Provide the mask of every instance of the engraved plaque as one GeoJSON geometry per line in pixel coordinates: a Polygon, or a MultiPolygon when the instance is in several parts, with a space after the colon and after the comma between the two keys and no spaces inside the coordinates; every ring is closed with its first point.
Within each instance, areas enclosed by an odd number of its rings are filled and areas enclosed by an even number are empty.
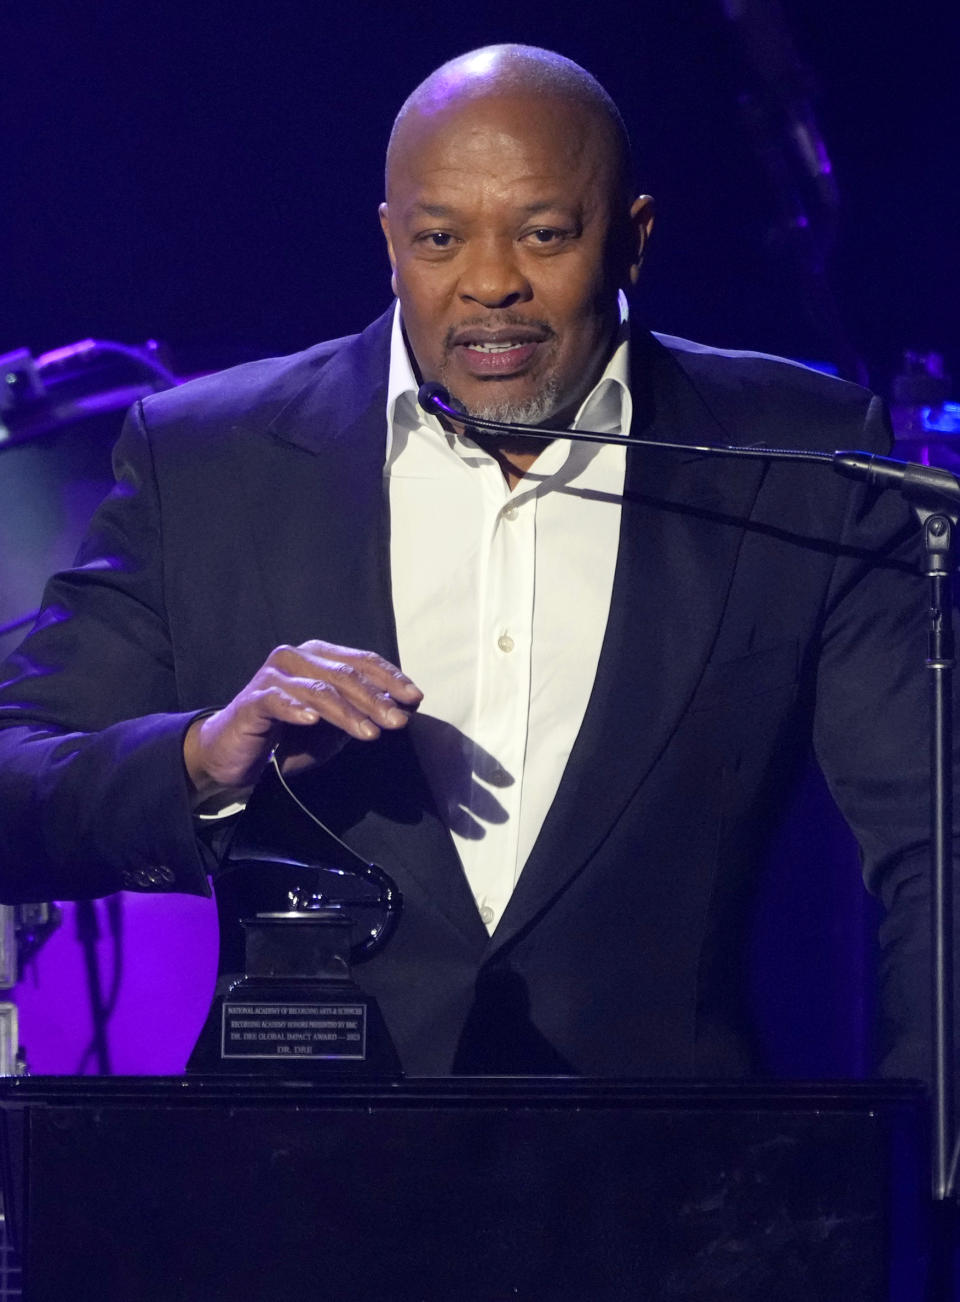
{"type": "Polygon", "coordinates": [[[221,1057],[232,1059],[311,1059],[364,1060],[366,1056],[367,1011],[364,1003],[296,1003],[292,1004],[236,1002],[228,999],[222,1004],[221,1057]]]}

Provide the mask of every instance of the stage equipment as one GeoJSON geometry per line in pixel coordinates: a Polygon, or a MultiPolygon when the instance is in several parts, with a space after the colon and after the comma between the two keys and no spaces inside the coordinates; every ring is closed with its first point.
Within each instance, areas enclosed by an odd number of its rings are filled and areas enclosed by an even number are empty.
{"type": "Polygon", "coordinates": [[[70,565],[93,511],[114,485],[109,454],[119,432],[120,414],[140,397],[181,383],[166,363],[163,347],[152,339],[141,347],[88,339],[34,356],[25,348],[0,356],[0,611],[0,659],[10,652],[36,617],[38,597],[49,574],[70,565]]]}
{"type": "MultiPolygon", "coordinates": [[[[122,412],[137,399],[181,382],[168,365],[164,348],[152,339],[139,348],[108,341],[87,339],[34,356],[24,347],[0,357],[0,660],[12,651],[35,619],[43,585],[52,573],[70,566],[93,511],[112,488],[111,449],[119,431],[122,412]]],[[[43,901],[14,907],[0,906],[2,985],[12,987],[62,919],[57,905],[43,901]]],[[[99,1070],[109,1070],[109,1060],[103,1048],[105,1024],[111,1004],[100,999],[96,981],[95,928],[81,926],[85,904],[69,907],[76,915],[85,953],[94,1036],[86,1053],[94,1055],[99,1070]]],[[[0,1073],[22,1071],[32,1038],[29,1025],[4,1012],[0,1021],[0,1073]],[[18,1031],[24,1034],[25,1046],[19,1044],[18,1031]]],[[[73,1058],[70,1069],[83,1070],[73,1058]]]]}
{"type": "Polygon", "coordinates": [[[46,352],[35,359],[27,349],[19,349],[0,357],[0,444],[32,438],[100,411],[123,409],[143,394],[172,387],[181,382],[166,363],[161,346],[153,339],[138,348],[116,342],[88,339],[46,352]]]}
{"type": "MultiPolygon", "coordinates": [[[[61,914],[56,904],[44,903],[11,906],[0,904],[0,990],[11,990],[18,984],[24,967],[61,923],[61,914]]],[[[24,1050],[19,1041],[19,1023],[18,1008],[14,1002],[0,1002],[0,1076],[20,1075],[29,1070],[24,1050]]]]}
{"type": "Polygon", "coordinates": [[[960,404],[948,401],[951,391],[951,377],[945,372],[943,355],[938,353],[907,350],[903,353],[899,371],[893,382],[890,409],[896,441],[899,449],[912,460],[929,463],[932,456],[946,465],[960,468],[960,404]]]}

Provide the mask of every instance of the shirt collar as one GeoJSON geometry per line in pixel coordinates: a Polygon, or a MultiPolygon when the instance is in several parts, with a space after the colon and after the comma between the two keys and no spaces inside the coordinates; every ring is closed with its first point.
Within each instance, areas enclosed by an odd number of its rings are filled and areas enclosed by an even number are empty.
{"type": "MultiPolygon", "coordinates": [[[[570,429],[587,428],[625,436],[629,434],[632,418],[632,397],[630,391],[629,330],[628,303],[621,291],[618,297],[620,320],[613,351],[600,378],[581,404],[570,429]]],[[[392,325],[386,411],[387,419],[386,464],[390,464],[395,452],[396,433],[424,426],[443,436],[448,436],[437,418],[420,408],[417,399],[418,384],[403,336],[399,300],[395,305],[392,325]]]]}

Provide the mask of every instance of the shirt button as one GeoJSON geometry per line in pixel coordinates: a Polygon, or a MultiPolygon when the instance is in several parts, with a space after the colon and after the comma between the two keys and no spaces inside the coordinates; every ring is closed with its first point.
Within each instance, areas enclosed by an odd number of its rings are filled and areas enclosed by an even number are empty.
{"type": "Polygon", "coordinates": [[[480,916],[482,921],[485,925],[489,925],[494,920],[494,910],[488,905],[483,905],[480,910],[480,916]]]}
{"type": "Polygon", "coordinates": [[[511,521],[515,520],[518,515],[518,508],[515,506],[509,506],[503,510],[502,514],[504,519],[511,521]]]}
{"type": "Polygon", "coordinates": [[[515,644],[513,639],[510,635],[505,633],[500,636],[497,641],[497,645],[502,652],[509,653],[514,649],[515,644]]]}

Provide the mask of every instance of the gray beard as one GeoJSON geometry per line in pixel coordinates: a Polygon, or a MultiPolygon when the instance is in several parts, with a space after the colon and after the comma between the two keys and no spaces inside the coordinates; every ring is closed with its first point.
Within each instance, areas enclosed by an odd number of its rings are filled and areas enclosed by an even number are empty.
{"type": "Polygon", "coordinates": [[[487,403],[470,409],[470,413],[484,419],[508,423],[536,425],[550,417],[558,409],[559,383],[557,377],[549,377],[540,392],[521,402],[504,401],[487,403]]]}

